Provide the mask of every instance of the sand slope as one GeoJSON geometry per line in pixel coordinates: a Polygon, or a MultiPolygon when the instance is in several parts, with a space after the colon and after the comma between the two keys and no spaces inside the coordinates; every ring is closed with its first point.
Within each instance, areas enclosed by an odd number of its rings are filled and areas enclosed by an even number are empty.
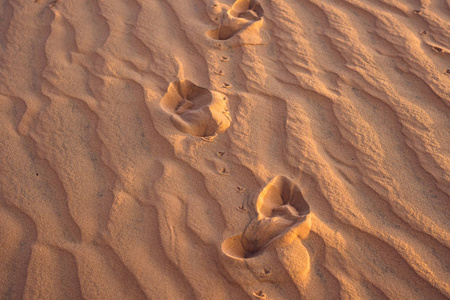
{"type": "Polygon", "coordinates": [[[206,0],[183,1],[169,0],[37,0],[3,0],[0,7],[0,299],[384,299],[447,299],[450,295],[450,3],[444,0],[245,0],[217,2],[206,0]]]}

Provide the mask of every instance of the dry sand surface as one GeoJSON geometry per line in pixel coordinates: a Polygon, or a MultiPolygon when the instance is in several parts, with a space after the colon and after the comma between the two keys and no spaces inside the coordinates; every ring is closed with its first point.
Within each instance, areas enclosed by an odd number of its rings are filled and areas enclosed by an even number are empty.
{"type": "Polygon", "coordinates": [[[421,299],[449,299],[450,288],[450,0],[168,0],[0,0],[0,299],[421,299]]]}

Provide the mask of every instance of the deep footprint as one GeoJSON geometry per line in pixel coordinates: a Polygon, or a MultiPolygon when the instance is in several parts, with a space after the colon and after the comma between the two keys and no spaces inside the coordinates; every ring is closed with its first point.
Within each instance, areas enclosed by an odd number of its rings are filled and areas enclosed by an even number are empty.
{"type": "Polygon", "coordinates": [[[257,215],[247,226],[241,238],[241,244],[247,256],[251,256],[266,248],[272,242],[283,236],[283,235],[292,230],[299,236],[306,236],[310,227],[301,228],[300,225],[306,221],[311,209],[305,200],[298,186],[289,179],[283,176],[277,176],[262,190],[256,198],[255,204],[257,215]]]}
{"type": "Polygon", "coordinates": [[[217,13],[216,21],[220,27],[216,29],[208,31],[207,34],[210,38],[218,40],[227,40],[241,32],[252,26],[256,34],[265,35],[265,38],[260,37],[260,41],[268,42],[267,33],[262,34],[260,28],[262,25],[262,19],[264,12],[258,1],[254,0],[237,0],[228,11],[225,7],[221,11],[217,13]]]}
{"type": "Polygon", "coordinates": [[[170,114],[170,118],[175,127],[182,132],[199,137],[208,137],[225,132],[230,125],[231,121],[228,109],[228,102],[222,93],[217,92],[202,88],[187,80],[179,80],[171,82],[166,93],[161,100],[160,105],[166,112],[170,114]]]}

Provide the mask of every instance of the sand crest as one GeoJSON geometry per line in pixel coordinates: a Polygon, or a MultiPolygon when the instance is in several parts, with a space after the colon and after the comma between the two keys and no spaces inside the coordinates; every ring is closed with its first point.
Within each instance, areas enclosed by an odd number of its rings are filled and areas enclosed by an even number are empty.
{"type": "Polygon", "coordinates": [[[446,0],[210,0],[186,1],[164,0],[4,0],[0,6],[0,299],[449,299],[450,294],[450,5],[446,0]]]}

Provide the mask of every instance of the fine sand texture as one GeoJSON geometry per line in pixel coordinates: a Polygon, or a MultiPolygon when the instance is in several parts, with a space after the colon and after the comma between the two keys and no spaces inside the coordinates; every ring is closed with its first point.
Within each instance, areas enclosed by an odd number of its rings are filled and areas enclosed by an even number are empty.
{"type": "Polygon", "coordinates": [[[43,0],[1,0],[0,5],[0,299],[413,299],[450,299],[450,0],[43,0]]]}

